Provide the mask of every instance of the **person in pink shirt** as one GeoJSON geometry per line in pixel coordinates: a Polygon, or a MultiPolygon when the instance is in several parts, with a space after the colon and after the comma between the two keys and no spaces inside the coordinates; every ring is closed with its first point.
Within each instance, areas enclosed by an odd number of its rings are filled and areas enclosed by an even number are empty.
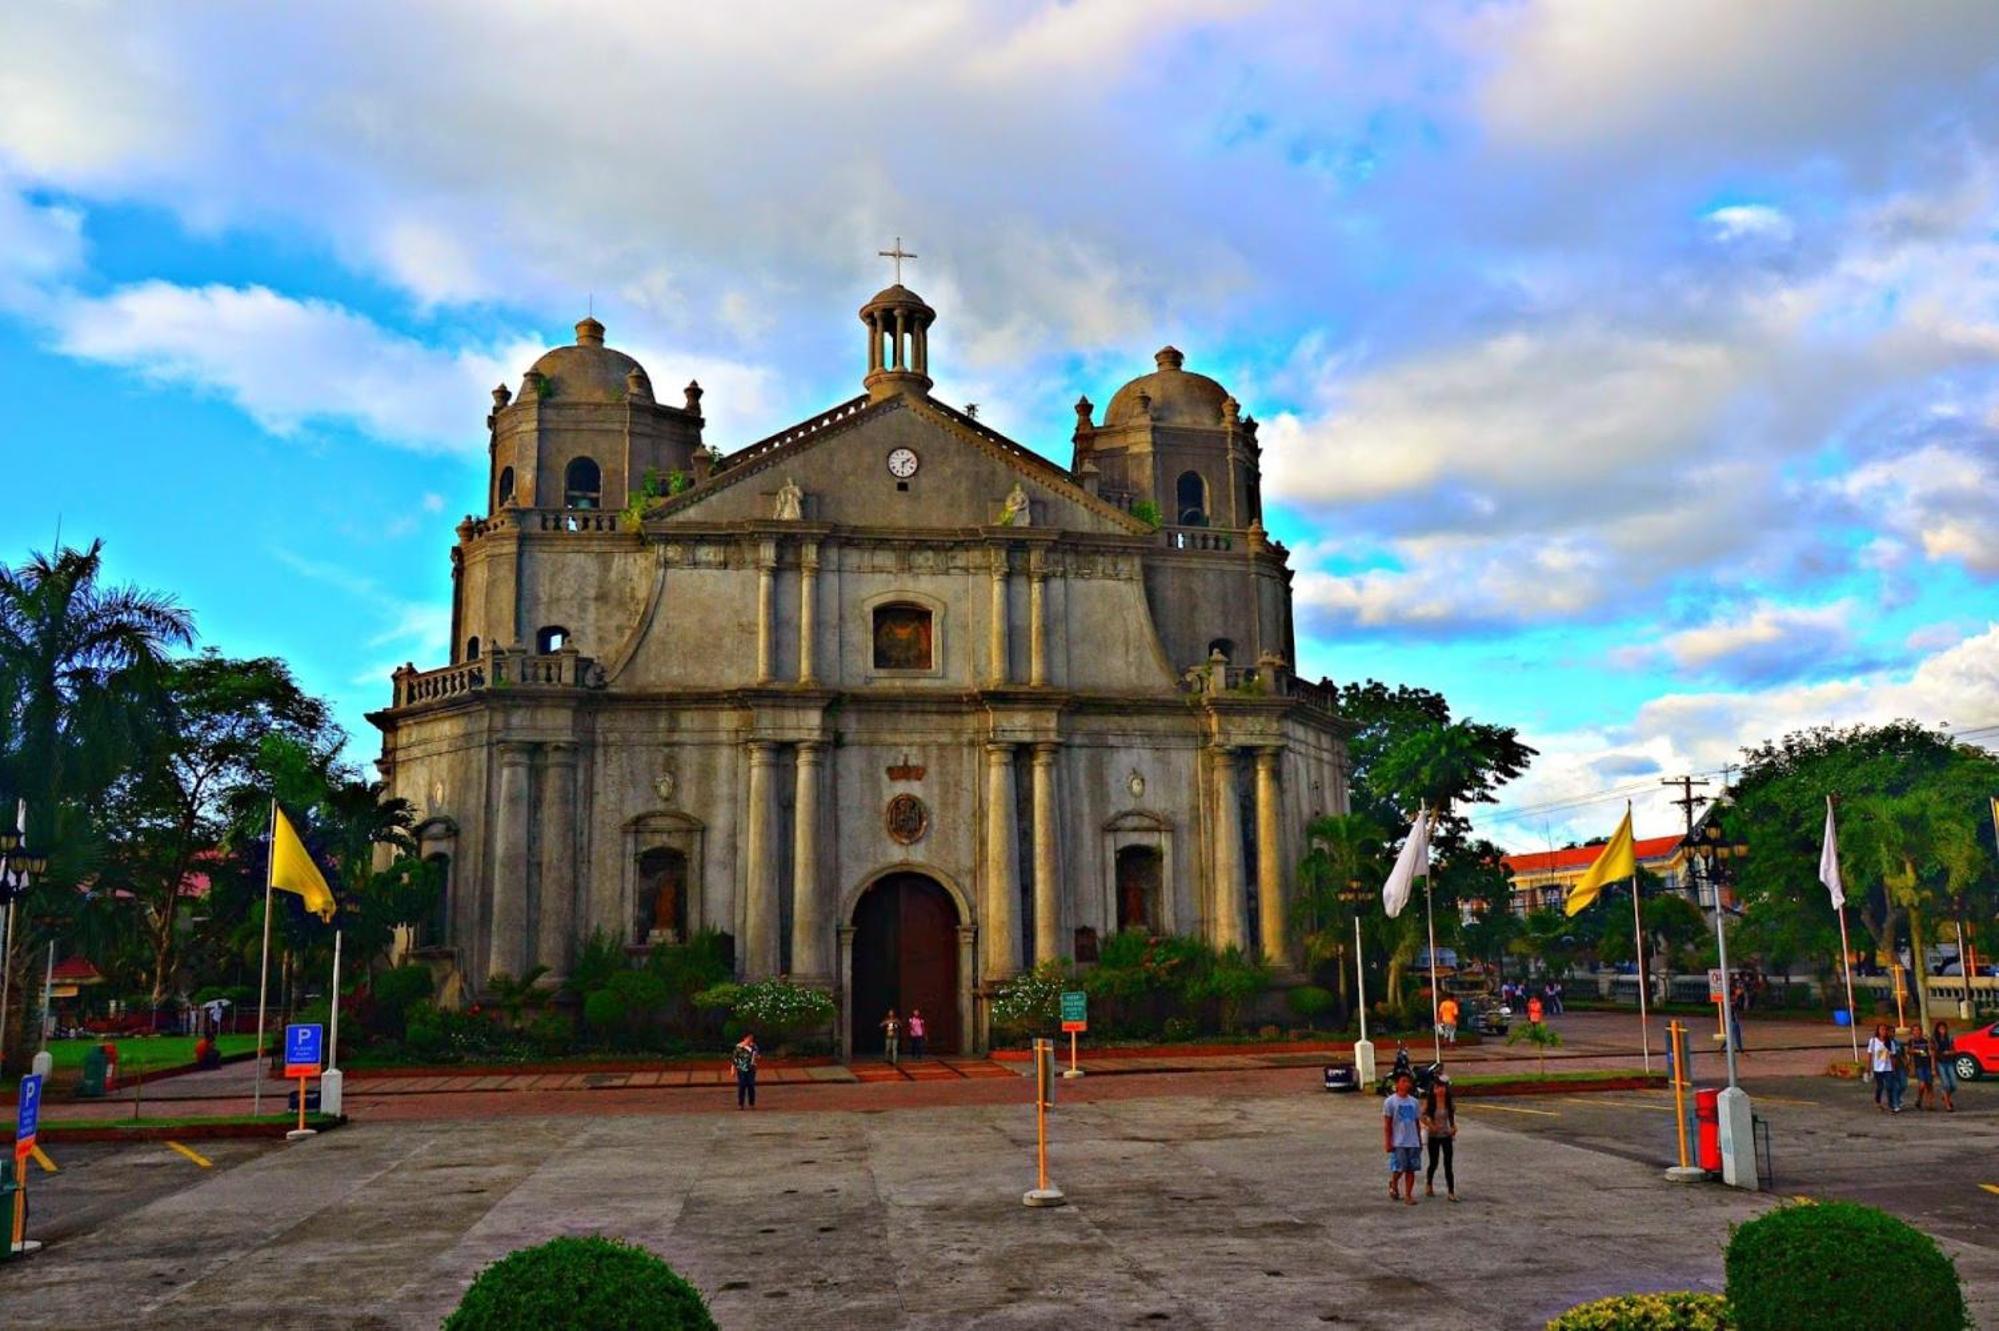
{"type": "Polygon", "coordinates": [[[919,1059],[924,1056],[925,1042],[927,1031],[927,1024],[920,1010],[913,1007],[906,1023],[912,1057],[919,1059]]]}

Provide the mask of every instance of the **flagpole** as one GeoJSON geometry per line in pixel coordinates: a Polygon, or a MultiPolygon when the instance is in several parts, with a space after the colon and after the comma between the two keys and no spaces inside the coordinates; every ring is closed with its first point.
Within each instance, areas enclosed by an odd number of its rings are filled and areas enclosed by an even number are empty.
{"type": "Polygon", "coordinates": [[[261,1085],[264,1062],[264,1038],[265,1034],[271,923],[272,887],[276,850],[277,816],[277,803],[274,796],[271,802],[271,828],[268,852],[261,955],[255,1079],[253,1085],[253,1116],[261,1113],[261,1085]]]}
{"type": "Polygon", "coordinates": [[[342,930],[336,928],[333,956],[332,979],[332,988],[328,1043],[327,1068],[337,1067],[337,1047],[338,1043],[342,930]]]}
{"type": "MultiPolygon", "coordinates": [[[[1424,873],[1426,904],[1426,924],[1428,940],[1428,955],[1433,1014],[1433,1041],[1435,1062],[1441,1064],[1440,1006],[1437,976],[1437,959],[1429,855],[1424,856],[1424,873]]],[[[1426,805],[1419,813],[1419,825],[1427,821],[1428,813],[1426,805]]]]}
{"type": "Polygon", "coordinates": [[[1641,1047],[1644,1069],[1649,1075],[1649,1019],[1647,1009],[1647,992],[1649,981],[1643,944],[1640,879],[1635,871],[1631,879],[1634,904],[1634,923],[1638,965],[1638,985],[1641,1022],[1641,1047]]]}
{"type": "Polygon", "coordinates": [[[1854,993],[1851,966],[1851,953],[1846,918],[1842,904],[1836,911],[1839,923],[1842,947],[1842,960],[1845,977],[1846,994],[1848,1001],[1848,1026],[1855,1064],[1860,1063],[1860,1053],[1857,1041],[1858,1016],[1854,1003],[1854,993]]]}
{"type": "Polygon", "coordinates": [[[1356,939],[1356,970],[1357,992],[1359,1004],[1360,1038],[1364,1043],[1367,1039],[1367,1005],[1365,995],[1365,977],[1362,950],[1362,938],[1361,921],[1357,912],[1354,923],[1356,939]]]}

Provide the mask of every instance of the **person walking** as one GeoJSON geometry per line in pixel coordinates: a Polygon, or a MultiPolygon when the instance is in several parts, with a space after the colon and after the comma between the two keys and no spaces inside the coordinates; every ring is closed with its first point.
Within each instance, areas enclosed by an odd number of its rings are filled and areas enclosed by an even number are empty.
{"type": "Polygon", "coordinates": [[[1526,1008],[1529,1023],[1536,1025],[1543,1024],[1544,1006],[1542,1000],[1537,996],[1531,996],[1527,999],[1526,1008]]]}
{"type": "Polygon", "coordinates": [[[1457,999],[1452,996],[1447,996],[1439,1003],[1438,1014],[1438,1031],[1443,1044],[1455,1045],[1460,1006],[1457,999]]]}
{"type": "Polygon", "coordinates": [[[890,1007],[885,1018],[880,1024],[884,1032],[885,1040],[884,1049],[887,1062],[892,1066],[898,1065],[899,1039],[901,1032],[901,1022],[895,1010],[890,1007]]]}
{"type": "Polygon", "coordinates": [[[1907,1058],[1917,1083],[1915,1106],[1917,1110],[1934,1110],[1934,1057],[1930,1039],[1919,1025],[1914,1031],[1907,1045],[1907,1058]]]}
{"type": "Polygon", "coordinates": [[[1954,1095],[1957,1088],[1957,1078],[1955,1066],[1954,1040],[1950,1033],[1947,1021],[1940,1018],[1935,1021],[1932,1034],[1931,1045],[1936,1064],[1941,1099],[1946,1112],[1954,1112],[1954,1095]]]}
{"type": "Polygon", "coordinates": [[[1892,1087],[1894,1059],[1894,1041],[1891,1029],[1886,1022],[1878,1023],[1867,1045],[1870,1072],[1874,1085],[1874,1098],[1877,1109],[1886,1112],[1892,1087]]]}
{"type": "Polygon", "coordinates": [[[927,1032],[927,1024],[919,1009],[913,1008],[907,1022],[907,1032],[910,1043],[912,1057],[919,1060],[924,1057],[925,1043],[927,1032]]]}
{"type": "Polygon", "coordinates": [[[1414,1080],[1412,1073],[1402,1072],[1395,1077],[1395,1090],[1384,1099],[1383,1115],[1384,1131],[1384,1147],[1388,1157],[1390,1198],[1415,1205],[1414,1186],[1417,1172],[1422,1163],[1421,1106],[1413,1094],[1414,1080]],[[1406,1196],[1397,1189],[1406,1182],[1406,1196]]]}
{"type": "Polygon", "coordinates": [[[1434,1183],[1440,1162],[1443,1166],[1447,1190],[1447,1200],[1454,1203],[1459,1200],[1455,1193],[1454,1170],[1455,1107],[1449,1075],[1441,1073],[1426,1096],[1420,1124],[1428,1144],[1428,1161],[1426,1177],[1426,1196],[1434,1196],[1434,1183]]]}
{"type": "Polygon", "coordinates": [[[760,1052],[753,1033],[746,1032],[733,1049],[731,1059],[736,1078],[738,1109],[754,1109],[756,1104],[756,1078],[760,1052]]]}

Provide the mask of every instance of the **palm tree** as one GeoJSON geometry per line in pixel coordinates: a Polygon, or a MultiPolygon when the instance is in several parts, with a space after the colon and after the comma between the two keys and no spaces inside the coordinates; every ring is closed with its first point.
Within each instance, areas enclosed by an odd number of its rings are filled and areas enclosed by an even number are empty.
{"type": "MultiPolygon", "coordinates": [[[[1300,862],[1298,897],[1287,926],[1302,946],[1308,970],[1343,959],[1351,941],[1353,920],[1359,908],[1378,889],[1382,876],[1382,834],[1379,825],[1363,814],[1343,814],[1317,818],[1307,827],[1308,851],[1300,862]]],[[[1343,1012],[1352,1012],[1351,978],[1345,965],[1338,965],[1337,986],[1343,1012]]]]}
{"type": "Polygon", "coordinates": [[[1924,923],[1927,916],[1967,888],[1981,873],[1984,856],[1978,842],[1978,820],[1968,802],[1932,788],[1920,787],[1903,794],[1873,797],[1860,802],[1858,819],[1853,820],[1852,851],[1873,867],[1886,887],[1890,901],[1907,909],[1910,949],[1921,1022],[1927,1031],[1931,1023],[1924,923]]]}
{"type": "MultiPolygon", "coordinates": [[[[137,758],[141,737],[160,723],[164,713],[162,678],[169,650],[192,642],[192,617],[169,597],[128,587],[102,587],[102,541],[83,549],[63,547],[52,557],[36,553],[18,568],[0,567],[0,804],[28,803],[29,839],[52,855],[44,886],[71,886],[86,879],[95,857],[86,811],[137,758]]],[[[17,962],[43,940],[23,928],[10,934],[6,945],[17,962]]],[[[6,1040],[10,1054],[23,1050],[21,1039],[6,1040]]],[[[13,1029],[9,1013],[0,1013],[0,1028],[13,1029]]],[[[19,986],[24,1011],[28,986],[19,986]]]]}

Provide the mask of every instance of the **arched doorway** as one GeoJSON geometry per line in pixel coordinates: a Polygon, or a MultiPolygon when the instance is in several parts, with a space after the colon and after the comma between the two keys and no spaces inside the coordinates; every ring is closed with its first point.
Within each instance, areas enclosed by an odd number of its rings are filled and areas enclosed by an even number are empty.
{"type": "Polygon", "coordinates": [[[958,912],[949,894],[934,879],[919,873],[895,873],[882,878],[866,891],[855,907],[852,947],[850,1050],[857,1055],[879,1053],[884,1045],[880,1022],[891,1006],[905,1018],[913,1008],[922,1010],[927,1026],[927,1051],[956,1053],[962,1048],[959,1017],[958,912]]]}

